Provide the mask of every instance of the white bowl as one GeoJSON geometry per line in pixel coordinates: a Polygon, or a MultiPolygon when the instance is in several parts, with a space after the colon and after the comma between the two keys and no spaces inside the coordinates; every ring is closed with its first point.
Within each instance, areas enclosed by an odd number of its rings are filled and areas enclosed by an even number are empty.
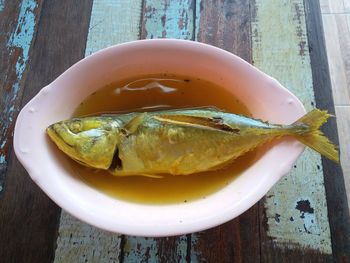
{"type": "Polygon", "coordinates": [[[14,147],[16,155],[34,181],[54,202],[74,216],[90,224],[109,231],[140,236],[165,236],[183,234],[211,228],[235,218],[259,201],[280,178],[288,172],[305,147],[293,139],[286,139],[275,144],[249,168],[227,186],[206,198],[186,203],[163,205],[141,204],[129,202],[110,197],[98,191],[71,175],[71,168],[61,153],[52,148],[45,133],[46,127],[57,121],[69,118],[79,103],[92,92],[116,80],[141,75],[165,72],[192,77],[200,77],[224,87],[248,106],[254,117],[269,121],[273,123],[289,124],[305,114],[305,109],[299,100],[275,80],[233,54],[212,46],[190,41],[164,40],[143,40],[117,45],[98,52],[80,61],[67,70],[53,82],[41,90],[22,110],[17,119],[14,136],[14,147]]]}

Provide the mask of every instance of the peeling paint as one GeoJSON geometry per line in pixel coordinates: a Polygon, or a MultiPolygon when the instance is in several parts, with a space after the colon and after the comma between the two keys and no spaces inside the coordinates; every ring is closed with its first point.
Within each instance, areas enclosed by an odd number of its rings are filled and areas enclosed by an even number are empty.
{"type": "MultiPolygon", "coordinates": [[[[192,5],[193,1],[189,0],[173,1],[161,1],[145,0],[144,18],[144,30],[143,37],[148,38],[165,38],[192,39],[193,35],[193,9],[192,5]]],[[[124,252],[124,262],[156,262],[170,260],[170,261],[174,260],[177,262],[185,262],[188,251],[187,236],[178,236],[173,247],[176,250],[171,253],[176,256],[176,259],[168,259],[160,258],[162,255],[160,244],[161,240],[152,238],[133,237],[125,236],[126,242],[124,252]]],[[[198,262],[193,260],[190,262],[198,262]]]]}
{"type": "Polygon", "coordinates": [[[96,228],[87,224],[81,222],[62,210],[61,221],[61,226],[58,233],[57,246],[55,256],[54,263],[73,262],[100,262],[113,263],[118,262],[120,242],[120,236],[96,228]]]}
{"type": "Polygon", "coordinates": [[[7,140],[5,138],[0,146],[0,149],[3,149],[6,144],[7,140]]]}
{"type": "MultiPolygon", "coordinates": [[[[66,212],[62,211],[59,229],[59,236],[56,247],[54,263],[67,262],[119,262],[121,235],[109,233],[101,230],[71,217],[66,212]],[[73,242],[77,242],[78,246],[74,246],[73,242]]],[[[140,20],[142,0],[104,0],[102,1],[94,1],[92,9],[89,29],[85,52],[85,57],[99,50],[115,44],[138,39],[140,34],[140,20]]],[[[134,244],[143,244],[142,238],[129,240],[126,236],[126,245],[131,246],[134,244]]],[[[124,255],[128,257],[138,256],[133,252],[124,255]]],[[[151,245],[154,240],[149,240],[151,245]]],[[[153,251],[148,252],[153,256],[153,251]]],[[[137,260],[132,262],[142,262],[137,260]]],[[[145,249],[143,252],[148,253],[145,249]]],[[[125,260],[123,262],[130,262],[125,260]]]]}
{"type": "Polygon", "coordinates": [[[193,35],[193,0],[180,0],[178,1],[146,1],[146,5],[144,17],[145,23],[146,38],[163,38],[192,39],[193,35]]]}
{"type": "MultiPolygon", "coordinates": [[[[36,0],[23,0],[20,6],[17,25],[13,32],[11,33],[6,46],[8,50],[9,57],[12,57],[16,59],[16,63],[14,65],[14,76],[15,74],[14,82],[10,83],[10,90],[4,94],[2,99],[8,107],[8,108],[4,110],[3,115],[4,120],[0,129],[0,135],[1,133],[0,142],[1,147],[0,150],[1,157],[0,164],[0,185],[2,190],[3,188],[5,172],[7,168],[7,151],[10,142],[6,139],[13,137],[9,133],[11,129],[15,115],[18,111],[15,105],[21,87],[20,86],[29,58],[29,52],[34,35],[37,19],[35,11],[38,6],[36,0]]],[[[4,7],[4,1],[0,0],[0,12],[4,7]]]]}
{"type": "MultiPolygon", "coordinates": [[[[319,154],[307,149],[299,159],[293,168],[290,174],[280,180],[269,192],[264,200],[264,204],[267,220],[267,235],[274,240],[274,244],[282,248],[286,246],[293,247],[306,247],[327,254],[332,253],[329,225],[321,159],[319,154]]],[[[306,33],[304,6],[302,0],[283,0],[279,1],[267,0],[256,0],[256,16],[252,24],[253,39],[252,43],[253,61],[256,66],[279,81],[299,98],[308,111],[314,108],[314,94],[310,58],[306,33]],[[279,31],[274,29],[278,23],[279,31]]]]}
{"type": "Polygon", "coordinates": [[[157,242],[154,238],[149,238],[131,237],[127,237],[126,242],[124,248],[124,261],[127,262],[153,262],[156,257],[158,253],[158,249],[157,242]]]}
{"type": "MultiPolygon", "coordinates": [[[[29,51],[34,34],[35,24],[36,21],[34,11],[37,6],[36,0],[24,0],[21,5],[20,11],[19,13],[18,22],[17,26],[15,30],[11,35],[7,44],[8,49],[16,48],[20,48],[22,51],[21,56],[17,59],[16,68],[17,78],[20,79],[22,78],[29,56],[29,51]]],[[[15,87],[18,91],[18,86],[15,87]]]]}
{"type": "Polygon", "coordinates": [[[0,12],[4,9],[5,3],[4,5],[4,0],[0,0],[0,12]]]}
{"type": "Polygon", "coordinates": [[[197,32],[195,36],[193,37],[195,37],[195,41],[198,41],[198,36],[200,32],[199,30],[200,26],[200,14],[204,7],[203,8],[203,4],[202,0],[196,0],[195,13],[195,24],[196,32],[197,32]]]}
{"type": "MultiPolygon", "coordinates": [[[[199,262],[203,262],[206,260],[202,258],[202,256],[199,251],[192,249],[191,249],[190,260],[190,262],[194,263],[199,262]]],[[[198,242],[199,236],[200,233],[193,233],[191,236],[191,248],[196,248],[198,242]]]]}
{"type": "Polygon", "coordinates": [[[142,2],[141,0],[123,0],[119,1],[111,0],[106,0],[102,1],[94,1],[92,10],[88,37],[86,45],[85,56],[87,56],[99,50],[115,44],[131,41],[138,39],[140,35],[140,21],[142,2]]]}
{"type": "Polygon", "coordinates": [[[6,160],[4,155],[1,154],[0,157],[0,164],[6,164],[6,160]]]}
{"type": "Polygon", "coordinates": [[[304,224],[303,223],[305,233],[310,234],[320,234],[320,230],[316,220],[314,212],[314,208],[312,208],[309,200],[301,200],[299,201],[298,201],[295,208],[300,211],[300,218],[303,220],[304,224]]]}

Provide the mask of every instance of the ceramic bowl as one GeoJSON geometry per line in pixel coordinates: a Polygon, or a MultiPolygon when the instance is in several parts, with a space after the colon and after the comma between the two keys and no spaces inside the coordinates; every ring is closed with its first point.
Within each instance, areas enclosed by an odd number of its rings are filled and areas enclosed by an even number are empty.
{"type": "Polygon", "coordinates": [[[274,123],[290,124],[306,113],[305,109],[299,100],[285,88],[275,80],[233,54],[209,45],[188,41],[164,40],[145,40],[126,43],[110,47],[83,59],[71,67],[50,84],[42,89],[22,110],[17,119],[14,136],[14,147],[16,155],[34,181],[52,200],[69,213],[87,223],[106,230],[119,233],[142,236],[167,236],[183,234],[211,228],[235,218],[259,201],[282,176],[286,175],[305,147],[293,139],[287,139],[270,146],[258,160],[229,185],[205,198],[191,202],[165,205],[140,204],[116,199],[99,192],[71,174],[71,169],[63,154],[52,147],[45,133],[46,127],[57,121],[69,118],[82,100],[101,87],[118,79],[161,72],[200,78],[213,82],[226,89],[248,106],[254,117],[274,123]]]}

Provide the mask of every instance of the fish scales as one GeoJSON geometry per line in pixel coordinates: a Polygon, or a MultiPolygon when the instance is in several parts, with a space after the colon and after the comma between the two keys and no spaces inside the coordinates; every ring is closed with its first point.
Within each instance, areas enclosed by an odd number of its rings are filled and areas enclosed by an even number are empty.
{"type": "Polygon", "coordinates": [[[47,133],[60,149],[76,161],[89,167],[107,170],[115,176],[141,175],[155,177],[165,173],[176,175],[186,175],[221,168],[240,156],[267,142],[286,135],[290,135],[333,160],[338,161],[338,154],[335,148],[319,130],[320,125],[324,123],[330,115],[317,109],[307,114],[293,124],[287,125],[270,124],[262,121],[209,108],[185,109],[111,115],[93,117],[75,118],[59,122],[48,127],[47,133]]]}

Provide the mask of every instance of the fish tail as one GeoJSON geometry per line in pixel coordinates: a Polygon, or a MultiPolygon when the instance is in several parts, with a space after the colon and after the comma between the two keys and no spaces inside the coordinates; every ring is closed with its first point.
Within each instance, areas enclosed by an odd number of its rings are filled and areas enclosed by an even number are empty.
{"type": "Polygon", "coordinates": [[[318,152],[333,161],[339,163],[339,155],[335,145],[328,139],[320,129],[320,126],[324,124],[332,115],[328,114],[328,112],[317,109],[316,108],[299,119],[292,125],[294,132],[294,136],[300,141],[304,144],[318,152]]]}

